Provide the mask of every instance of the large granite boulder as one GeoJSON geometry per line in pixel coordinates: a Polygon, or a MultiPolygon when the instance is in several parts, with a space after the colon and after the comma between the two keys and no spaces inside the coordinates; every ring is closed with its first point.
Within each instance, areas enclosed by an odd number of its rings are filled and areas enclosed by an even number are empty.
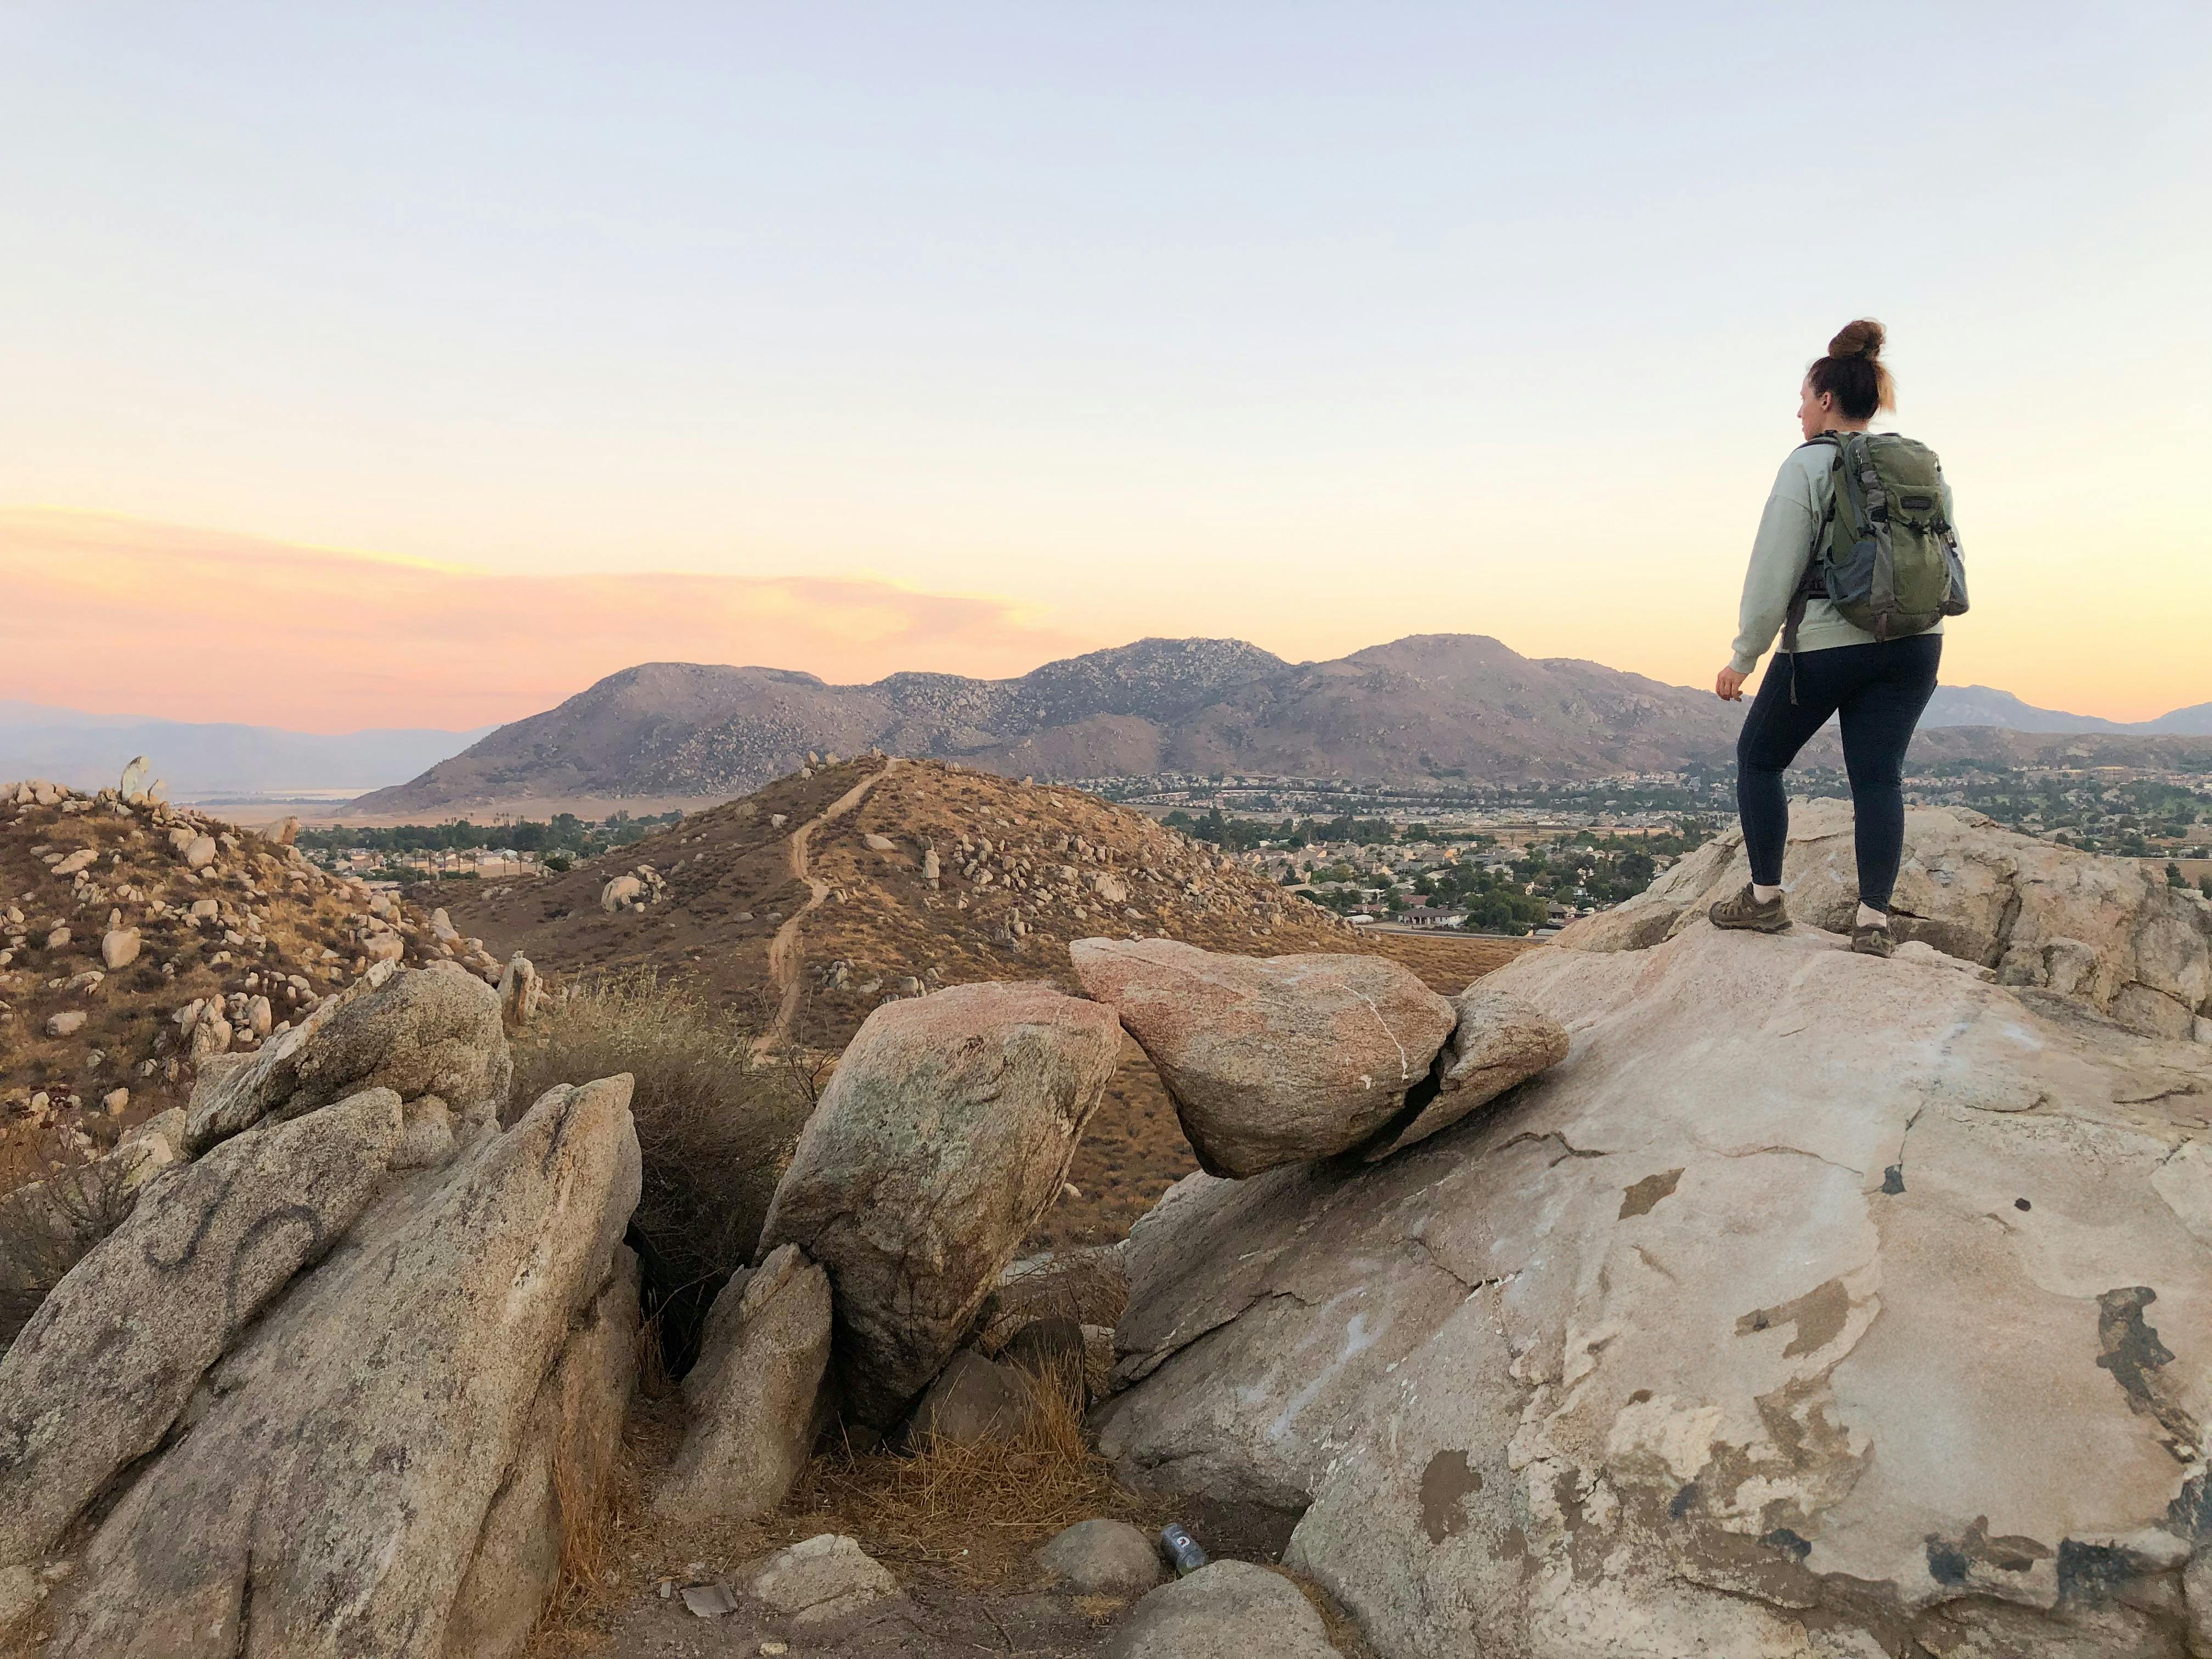
{"type": "MultiPolygon", "coordinates": [[[[1916,806],[1907,808],[1905,855],[1892,905],[1895,934],[1997,970],[2003,982],[2066,994],[2143,1035],[2212,1042],[2212,906],[2193,891],[2169,886],[2157,865],[2085,854],[2015,833],[1964,808],[1916,806]]],[[[1643,896],[1567,927],[1555,942],[1570,949],[1601,951],[1644,949],[1678,933],[1749,878],[1740,829],[1733,829],[1662,875],[1643,896]]],[[[1790,915],[1799,924],[1847,933],[1858,901],[1850,801],[1793,800],[1784,880],[1790,915]]]]}
{"type": "Polygon", "coordinates": [[[793,1244],[774,1249],[758,1270],[737,1275],[724,1287],[709,1312],[699,1358],[683,1382],[690,1425],[674,1465],[654,1500],[657,1512],[674,1520],[749,1519],[780,1505],[805,1464],[819,1425],[817,1413],[831,1345],[832,1298],[827,1275],[793,1244]]]}
{"type": "Polygon", "coordinates": [[[194,1154],[270,1115],[295,1116],[370,1087],[389,1087],[407,1100],[434,1094],[465,1121],[489,1123],[505,1104],[514,1071],[496,990],[456,964],[446,962],[422,970],[380,962],[361,979],[323,1001],[297,1026],[278,1033],[247,1061],[208,1073],[196,1088],[187,1108],[186,1143],[194,1154]]]}
{"type": "Polygon", "coordinates": [[[1115,1068],[1121,1031],[1110,1010],[1034,983],[970,984],[886,1004],[869,1017],[848,1048],[802,1135],[764,1223],[760,1255],[793,1243],[827,1272],[835,1297],[835,1364],[847,1414],[879,1431],[891,1428],[954,1352],[1022,1240],[1060,1191],[1076,1145],[1115,1068]]]}
{"type": "Polygon", "coordinates": [[[1202,1168],[1215,1176],[1249,1176],[1279,1165],[1330,1157],[1361,1144],[1399,1115],[1409,1091],[1423,1085],[1455,1018],[1452,1006],[1400,963],[1378,957],[1313,953],[1258,958],[1211,952],[1173,940],[1078,939],[1069,947],[1076,973],[1089,994],[1110,1006],[1157,1067],[1202,1168]]]}
{"type": "MultiPolygon", "coordinates": [[[[620,1243],[641,1181],[627,1077],[551,1090],[506,1134],[483,1124],[438,1164],[398,1168],[410,1103],[381,1085],[303,1112],[280,1098],[198,1159],[146,1183],[130,1217],[62,1279],[0,1364],[0,1477],[15,1499],[0,1536],[0,1565],[23,1565],[58,1546],[76,1559],[57,1592],[53,1659],[191,1659],[272,1655],[511,1656],[519,1652],[555,1583],[563,1528],[584,1524],[614,1462],[635,1363],[637,1285],[634,1260],[620,1243]]],[[[370,1070],[411,1077],[410,1057],[394,1055],[370,1070]]]]}
{"type": "Polygon", "coordinates": [[[1571,1055],[1504,1103],[1377,1165],[1314,1164],[1236,1183],[1191,1176],[1133,1231],[1117,1395],[1097,1413],[1102,1444],[1131,1482],[1297,1517],[1284,1564],[1326,1587],[1389,1659],[1480,1651],[1490,1659],[1712,1655],[1866,1659],[1899,1652],[2046,1659],[2212,1652],[2212,1511],[2203,1455],[2212,1386],[2212,1076],[2205,1047],[2139,1036],[2051,992],[1987,984],[1970,963],[1876,960],[1806,926],[1780,938],[1718,932],[1700,921],[1649,950],[1530,951],[1489,980],[1567,1027],[1571,1055]]]}

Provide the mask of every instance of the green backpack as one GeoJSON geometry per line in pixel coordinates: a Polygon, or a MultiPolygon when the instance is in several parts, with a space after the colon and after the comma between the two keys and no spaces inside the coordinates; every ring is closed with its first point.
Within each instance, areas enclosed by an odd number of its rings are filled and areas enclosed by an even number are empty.
{"type": "Polygon", "coordinates": [[[1795,654],[1797,627],[1809,598],[1825,598],[1850,623],[1884,641],[1924,632],[1943,617],[1964,614],[1969,607],[1959,538],[1944,513],[1941,464],[1932,449],[1900,434],[1830,431],[1810,441],[1834,448],[1829,512],[1815,533],[1811,560],[1788,613],[1781,648],[1795,654]]]}

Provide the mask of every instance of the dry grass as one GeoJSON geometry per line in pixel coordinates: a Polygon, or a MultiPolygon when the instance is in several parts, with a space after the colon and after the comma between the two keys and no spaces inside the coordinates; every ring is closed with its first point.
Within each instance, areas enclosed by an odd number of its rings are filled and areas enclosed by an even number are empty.
{"type": "Polygon", "coordinates": [[[937,1575],[981,1593],[1007,1590],[1026,1581],[1030,1554],[1062,1528],[1094,1516],[1121,1518],[1155,1531],[1169,1516],[1161,1502],[1118,1487],[1109,1464],[1091,1444],[1063,1379],[1048,1376],[1027,1380],[1028,1408],[1021,1430],[1008,1438],[966,1443],[938,1441],[908,1455],[829,1444],[816,1455],[779,1511],[753,1521],[702,1524],[664,1522],[650,1510],[650,1494],[673,1458],[684,1427],[681,1401],[673,1389],[635,1401],[596,1547],[593,1571],[568,1577],[533,1638],[526,1659],[557,1659],[603,1650],[600,1630],[605,1616],[667,1578],[684,1583],[695,1562],[718,1575],[785,1545],[826,1532],[854,1536],[869,1554],[907,1575],[937,1575]]]}
{"type": "Polygon", "coordinates": [[[635,970],[564,986],[515,1048],[514,1103],[525,1107],[551,1085],[627,1073],[635,1080],[631,1104],[643,1160],[643,1190],[634,1223],[663,1259],[647,1270],[683,1281],[717,1279],[749,1261],[774,1191],[813,1103],[811,1080],[784,1064],[755,1066],[747,1057],[752,1024],[728,1011],[711,1006],[684,985],[651,970],[635,970]]]}
{"type": "Polygon", "coordinates": [[[1012,1435],[970,1442],[933,1441],[911,1455],[838,1450],[817,1460],[786,1512],[806,1519],[805,1531],[841,1530],[859,1537],[882,1559],[938,1567],[978,1588],[1001,1587],[1015,1576],[1034,1548],[1068,1525],[1101,1515],[1157,1524],[1156,1503],[1119,1488],[1109,1464],[1091,1443],[1066,1382],[1052,1376],[1024,1376],[1024,1420],[1012,1435]]]}

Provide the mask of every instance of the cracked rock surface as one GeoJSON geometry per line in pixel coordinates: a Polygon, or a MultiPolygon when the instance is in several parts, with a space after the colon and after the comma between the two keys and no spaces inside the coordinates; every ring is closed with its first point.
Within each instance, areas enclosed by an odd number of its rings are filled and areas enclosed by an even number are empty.
{"type": "Polygon", "coordinates": [[[1881,1654],[2176,1655],[2212,1650],[2212,1520],[2203,1442],[2212,1406],[2212,1070],[2204,1045],[2139,1036],[2049,990],[1995,985],[1948,966],[1853,956],[1842,939],[1802,925],[1784,937],[1719,933],[1700,920],[1648,949],[1534,951],[1487,980],[1568,1030],[1570,1055],[1501,1103],[1378,1164],[1286,1167],[1242,1182],[1189,1176],[1133,1233],[1115,1395],[1097,1413],[1102,1444],[1132,1483],[1297,1516],[1284,1565],[1322,1583],[1385,1656],[1741,1655],[1829,1659],[1881,1654]]]}
{"type": "MultiPolygon", "coordinates": [[[[1892,905],[1895,935],[1996,971],[2003,983],[2057,992],[2145,1035],[2212,1042],[2212,901],[2167,884],[2155,865],[2082,853],[2017,834],[1964,808],[1908,806],[1905,855],[1892,905]]],[[[1737,891],[1750,877],[1740,828],[1730,830],[1668,871],[1640,896],[1567,927],[1556,942],[1571,949],[1599,951],[1643,950],[1683,930],[1716,900],[1737,891]]],[[[1790,915],[1799,924],[1848,933],[1857,900],[1850,801],[1793,800],[1783,880],[1790,915]]]]}

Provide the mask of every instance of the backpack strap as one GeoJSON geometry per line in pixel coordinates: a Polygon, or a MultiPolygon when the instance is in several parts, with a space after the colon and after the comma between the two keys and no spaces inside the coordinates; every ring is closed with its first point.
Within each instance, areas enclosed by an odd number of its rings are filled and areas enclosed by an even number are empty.
{"type": "MultiPolygon", "coordinates": [[[[1806,568],[1790,599],[1785,616],[1780,643],[1781,650],[1793,658],[1793,702],[1794,699],[1794,659],[1797,653],[1797,632],[1810,599],[1830,597],[1818,555],[1835,513],[1835,497],[1833,489],[1821,520],[1815,527],[1808,550],[1806,568]]],[[[1835,434],[1824,432],[1799,447],[1825,447],[1835,451],[1839,461],[1844,450],[1842,441],[1835,434]]]]}

